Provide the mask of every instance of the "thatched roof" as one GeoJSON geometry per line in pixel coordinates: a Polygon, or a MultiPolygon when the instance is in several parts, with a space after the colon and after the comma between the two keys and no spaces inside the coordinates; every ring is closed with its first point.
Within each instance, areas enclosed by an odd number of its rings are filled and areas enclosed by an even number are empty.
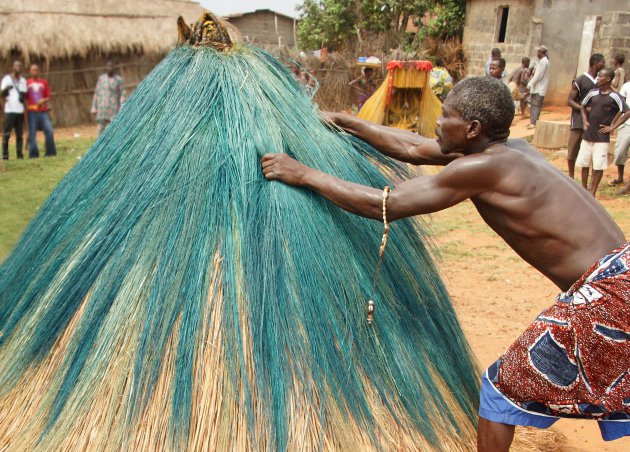
{"type": "Polygon", "coordinates": [[[16,50],[26,57],[62,58],[73,56],[84,57],[93,52],[110,53],[136,51],[149,54],[166,52],[173,48],[177,41],[176,19],[181,14],[188,23],[196,21],[204,10],[197,2],[186,0],[154,0],[148,1],[122,0],[0,0],[0,55],[5,57],[16,50]]]}

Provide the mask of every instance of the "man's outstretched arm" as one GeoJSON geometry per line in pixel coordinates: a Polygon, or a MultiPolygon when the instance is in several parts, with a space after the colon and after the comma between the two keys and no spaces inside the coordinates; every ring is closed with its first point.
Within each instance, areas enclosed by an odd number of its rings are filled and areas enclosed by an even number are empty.
{"type": "MultiPolygon", "coordinates": [[[[343,180],[300,163],[285,154],[266,154],[262,160],[263,173],[268,180],[277,180],[293,186],[306,187],[326,198],[343,209],[355,214],[369,218],[382,220],[382,188],[373,188],[343,180]]],[[[398,219],[443,210],[483,191],[488,178],[484,176],[480,177],[470,173],[465,165],[459,165],[459,168],[447,168],[436,176],[424,176],[401,183],[390,193],[387,203],[387,221],[394,221],[398,219]]]]}
{"type": "Polygon", "coordinates": [[[325,119],[339,127],[348,133],[368,143],[385,155],[400,161],[417,165],[446,165],[462,155],[454,153],[446,155],[441,152],[440,147],[435,139],[429,139],[408,131],[393,128],[372,123],[348,114],[328,112],[323,112],[325,119]]]}

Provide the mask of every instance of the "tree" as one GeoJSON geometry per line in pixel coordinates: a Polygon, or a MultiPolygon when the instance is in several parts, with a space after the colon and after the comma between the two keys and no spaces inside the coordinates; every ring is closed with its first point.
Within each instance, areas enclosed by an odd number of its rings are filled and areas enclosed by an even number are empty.
{"type": "Polygon", "coordinates": [[[360,42],[368,34],[379,33],[388,33],[400,41],[405,33],[410,20],[415,19],[418,24],[428,11],[430,19],[428,24],[421,27],[423,36],[449,37],[462,33],[465,8],[465,0],[304,0],[298,7],[300,22],[298,29],[298,38],[302,49],[309,50],[330,46],[337,47],[350,39],[357,38],[360,42]]]}
{"type": "Polygon", "coordinates": [[[297,7],[300,17],[300,21],[298,29],[298,37],[301,47],[306,50],[311,50],[329,46],[337,46],[351,35],[356,21],[354,4],[357,0],[306,0],[297,7]]]}
{"type": "Polygon", "coordinates": [[[420,29],[420,37],[429,36],[445,39],[447,38],[461,36],[463,31],[465,16],[465,8],[466,4],[465,0],[445,0],[443,1],[435,2],[432,8],[430,9],[432,14],[427,25],[420,29]]]}

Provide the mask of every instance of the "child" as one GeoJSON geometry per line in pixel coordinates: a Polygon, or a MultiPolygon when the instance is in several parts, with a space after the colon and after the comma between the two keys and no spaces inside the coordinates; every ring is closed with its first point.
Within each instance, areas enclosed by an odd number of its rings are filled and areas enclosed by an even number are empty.
{"type": "Polygon", "coordinates": [[[618,92],[624,83],[625,81],[625,71],[623,67],[625,60],[625,54],[618,54],[614,56],[613,60],[614,78],[611,85],[614,90],[618,92]]]}

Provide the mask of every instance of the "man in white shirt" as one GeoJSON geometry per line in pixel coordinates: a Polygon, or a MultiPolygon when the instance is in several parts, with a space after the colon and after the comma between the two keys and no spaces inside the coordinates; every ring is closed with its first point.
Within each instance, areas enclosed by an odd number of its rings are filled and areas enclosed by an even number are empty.
{"type": "Polygon", "coordinates": [[[9,141],[12,130],[15,130],[16,138],[16,150],[18,159],[23,159],[23,137],[24,115],[25,108],[24,105],[27,88],[25,78],[21,76],[22,64],[19,60],[13,63],[13,73],[5,75],[0,84],[0,91],[4,99],[4,120],[2,150],[4,160],[8,160],[9,156],[9,141]]]}
{"type": "Polygon", "coordinates": [[[543,100],[548,87],[550,75],[550,65],[548,57],[548,48],[543,45],[536,48],[537,54],[538,62],[535,68],[535,72],[528,83],[527,87],[529,88],[531,95],[531,100],[530,111],[531,109],[530,124],[526,127],[530,129],[534,128],[542,109],[543,100]]]}
{"type": "MultiPolygon", "coordinates": [[[[623,182],[624,169],[628,156],[628,152],[630,148],[630,119],[629,119],[617,129],[617,138],[614,153],[614,164],[617,165],[618,171],[618,178],[612,182],[620,181],[619,183],[623,182]]],[[[618,93],[625,99],[626,104],[630,105],[630,82],[624,83],[618,93]]],[[[630,182],[618,193],[619,194],[630,194],[630,182]]]]}

